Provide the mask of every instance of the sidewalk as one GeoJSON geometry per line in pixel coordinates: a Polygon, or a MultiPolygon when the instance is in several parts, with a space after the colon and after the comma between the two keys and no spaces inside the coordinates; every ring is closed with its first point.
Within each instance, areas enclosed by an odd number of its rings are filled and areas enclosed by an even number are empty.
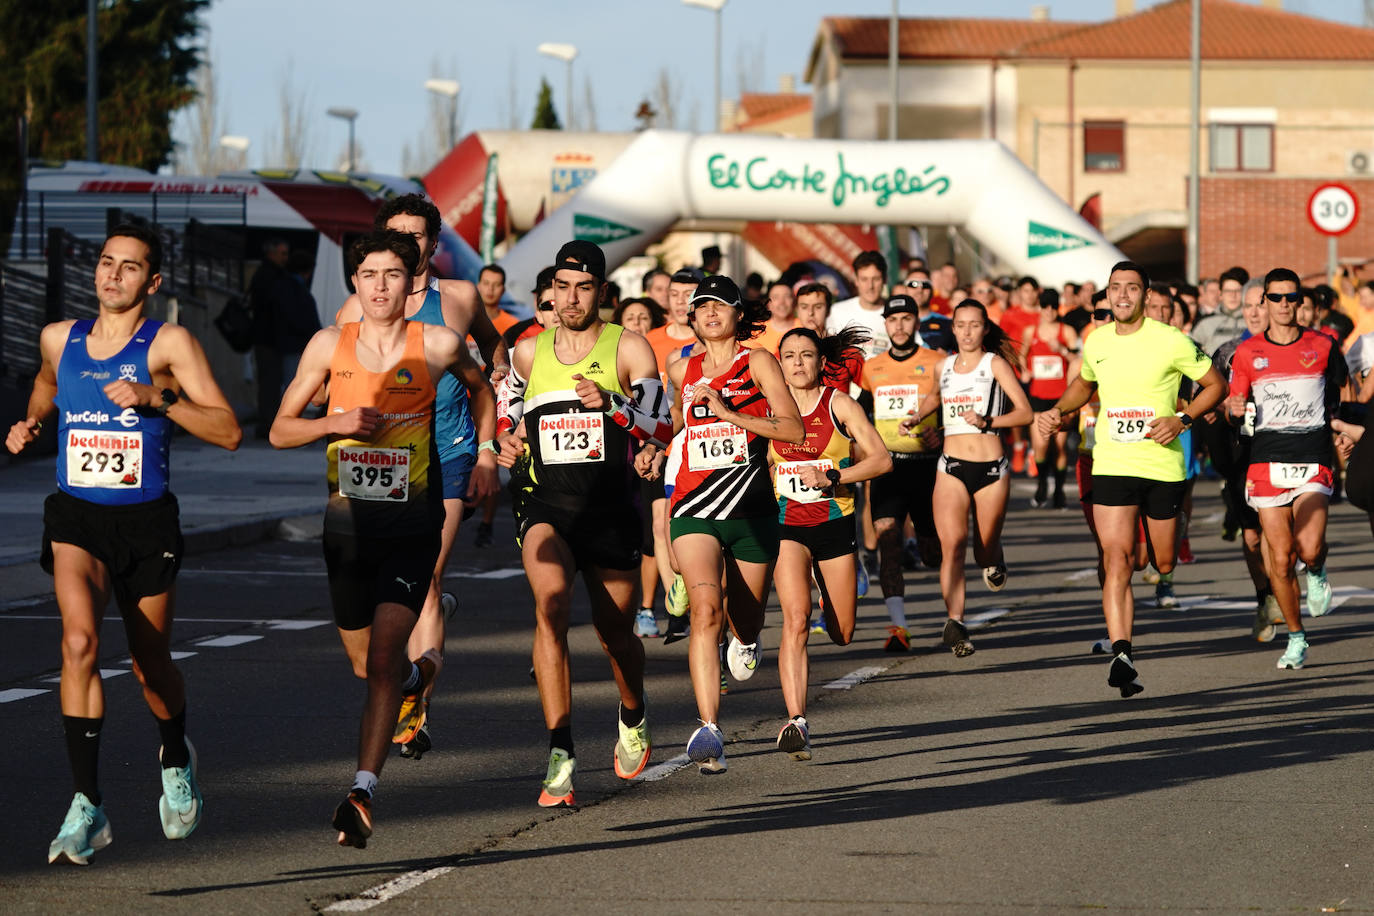
{"type": "MultiPolygon", "coordinates": [[[[272,537],[284,520],[295,519],[296,536],[305,537],[319,533],[326,496],[324,444],[279,452],[263,441],[248,439],[233,453],[186,436],[177,436],[171,447],[171,489],[178,498],[187,556],[272,537]]],[[[5,520],[0,529],[0,610],[52,592],[52,580],[38,566],[44,498],[56,489],[54,456],[0,465],[0,516],[5,520]]]]}

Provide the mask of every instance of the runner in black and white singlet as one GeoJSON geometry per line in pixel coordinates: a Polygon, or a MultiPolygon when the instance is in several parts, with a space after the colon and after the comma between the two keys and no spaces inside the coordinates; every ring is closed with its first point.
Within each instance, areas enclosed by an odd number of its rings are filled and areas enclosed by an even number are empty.
{"type": "Polygon", "coordinates": [[[553,294],[560,324],[516,345],[510,374],[502,383],[498,400],[501,464],[510,468],[528,447],[530,482],[522,497],[519,545],[535,606],[533,661],[549,740],[549,760],[538,803],[546,807],[574,805],[575,748],[572,740],[570,655],[567,641],[572,587],[580,571],[589,590],[594,626],[608,656],[620,698],[617,741],[613,753],[614,772],[623,779],[635,778],[648,762],[651,750],[644,695],[644,648],[632,629],[640,591],[641,508],[638,504],[639,483],[632,466],[632,448],[642,441],[668,442],[672,430],[653,351],[645,339],[599,319],[598,309],[607,294],[604,253],[595,244],[581,240],[565,243],[554,260],[553,294]],[[529,446],[514,433],[523,420],[529,446]]]}
{"type": "Polygon", "coordinates": [[[942,549],[940,580],[947,616],[941,640],[959,658],[973,654],[974,649],[963,621],[966,595],[964,569],[970,505],[974,516],[973,554],[989,590],[1001,591],[1008,575],[1000,539],[1010,491],[1009,467],[999,430],[1023,426],[1031,420],[1030,405],[1017,377],[1015,347],[999,326],[989,320],[984,305],[969,298],[955,307],[952,324],[958,350],[943,361],[937,390],[924,399],[912,419],[902,424],[914,431],[925,417],[939,409],[944,441],[937,472],[933,500],[935,521],[942,549]]]}
{"type": "Polygon", "coordinates": [[[242,438],[233,411],[216,383],[199,342],[183,328],[144,318],[147,300],[161,285],[162,245],[156,233],[142,226],[120,225],[108,233],[94,273],[98,318],[45,325],[38,340],[42,358],[23,419],[11,426],[5,445],[15,455],[36,441],[44,423],[56,413],[59,425],[57,476],[59,490],[45,500],[41,566],[52,575],[62,622],[61,712],[75,791],[62,827],[50,844],[47,859],[81,865],[113,839],[98,781],[97,762],[105,711],[100,666],[100,624],[112,593],[126,626],[128,649],[161,740],[161,825],[168,839],[184,839],[198,826],[202,809],[195,753],[186,740],[186,685],[169,652],[175,582],[183,549],[176,498],[169,491],[168,452],[174,424],[207,442],[234,450],[242,438]]]}
{"type": "Polygon", "coordinates": [[[680,392],[685,421],[680,464],[673,485],[670,528],[675,553],[689,592],[692,618],[689,661],[701,725],[688,742],[688,754],[703,774],[725,771],[724,739],[717,725],[720,696],[719,642],[727,597],[722,594],[723,574],[739,586],[728,593],[729,621],[733,635],[726,655],[731,672],[739,681],[751,677],[757,666],[765,600],[778,547],[776,508],[766,453],[770,439],[796,443],[805,441],[799,415],[775,357],[766,351],[741,347],[761,326],[767,315],[760,303],[742,304],[737,286],[727,276],[710,276],[699,285],[691,301],[691,322],[702,343],[699,352],[669,368],[670,383],[680,392]]]}

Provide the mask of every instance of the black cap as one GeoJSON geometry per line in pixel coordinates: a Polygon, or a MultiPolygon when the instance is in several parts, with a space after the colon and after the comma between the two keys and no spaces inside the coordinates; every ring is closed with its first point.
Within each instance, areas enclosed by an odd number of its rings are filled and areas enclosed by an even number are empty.
{"type": "Polygon", "coordinates": [[[704,280],[699,284],[690,301],[690,306],[695,307],[698,302],[706,300],[715,300],[732,307],[738,308],[742,305],[740,292],[736,284],[729,277],[722,275],[712,275],[704,280]]]}
{"type": "Polygon", "coordinates": [[[894,314],[907,313],[915,315],[919,314],[919,307],[913,298],[904,294],[898,294],[889,298],[884,306],[883,313],[884,318],[894,314]]]}
{"type": "Polygon", "coordinates": [[[692,267],[684,267],[671,274],[670,283],[684,283],[698,284],[704,279],[704,275],[698,268],[692,267]]]}
{"type": "Polygon", "coordinates": [[[591,241],[577,239],[566,243],[559,249],[554,265],[556,269],[570,269],[588,273],[600,280],[605,278],[605,257],[602,249],[591,241]]]}
{"type": "Polygon", "coordinates": [[[536,296],[545,290],[551,288],[556,270],[555,266],[548,266],[540,271],[537,276],[535,287],[530,292],[536,296]]]}
{"type": "Polygon", "coordinates": [[[1039,295],[1039,304],[1042,308],[1049,307],[1059,308],[1060,302],[1060,296],[1058,291],[1052,288],[1042,289],[1039,295]]]}

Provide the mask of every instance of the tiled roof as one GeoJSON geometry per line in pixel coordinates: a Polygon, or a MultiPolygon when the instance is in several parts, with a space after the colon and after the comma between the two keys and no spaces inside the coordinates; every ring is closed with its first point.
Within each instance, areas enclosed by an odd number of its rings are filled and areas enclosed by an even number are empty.
{"type": "Polygon", "coordinates": [[[794,93],[742,93],[739,102],[739,110],[744,123],[754,123],[809,112],[812,105],[812,98],[810,94],[794,93]]]}
{"type": "MultiPolygon", "coordinates": [[[[971,58],[1187,59],[1190,51],[1190,0],[1168,0],[1133,15],[1094,23],[988,19],[901,19],[899,26],[899,55],[904,58],[946,59],[971,58]]],[[[1283,59],[1374,62],[1374,30],[1234,0],[1202,0],[1202,57],[1213,60],[1283,59]]],[[[822,21],[822,32],[832,35],[839,53],[846,59],[885,58],[888,52],[888,22],[887,18],[831,17],[822,21]]]]}
{"type": "MultiPolygon", "coordinates": [[[[903,58],[984,58],[1010,56],[1020,45],[1036,39],[1047,39],[1081,27],[1083,23],[998,19],[950,18],[904,18],[899,20],[898,43],[899,56],[903,58]]],[[[889,52],[889,19],[881,17],[826,17],[821,28],[833,35],[841,56],[847,59],[876,58],[886,59],[889,52]]]]}

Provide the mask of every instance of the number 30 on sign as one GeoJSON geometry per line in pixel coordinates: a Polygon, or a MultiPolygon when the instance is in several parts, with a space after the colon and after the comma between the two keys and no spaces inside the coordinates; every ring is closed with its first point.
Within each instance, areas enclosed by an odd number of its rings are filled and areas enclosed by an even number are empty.
{"type": "Polygon", "coordinates": [[[1360,208],[1358,198],[1351,189],[1342,184],[1333,182],[1319,186],[1308,199],[1307,214],[1310,223],[1318,232],[1330,236],[1338,236],[1350,231],[1358,220],[1360,208]]]}

